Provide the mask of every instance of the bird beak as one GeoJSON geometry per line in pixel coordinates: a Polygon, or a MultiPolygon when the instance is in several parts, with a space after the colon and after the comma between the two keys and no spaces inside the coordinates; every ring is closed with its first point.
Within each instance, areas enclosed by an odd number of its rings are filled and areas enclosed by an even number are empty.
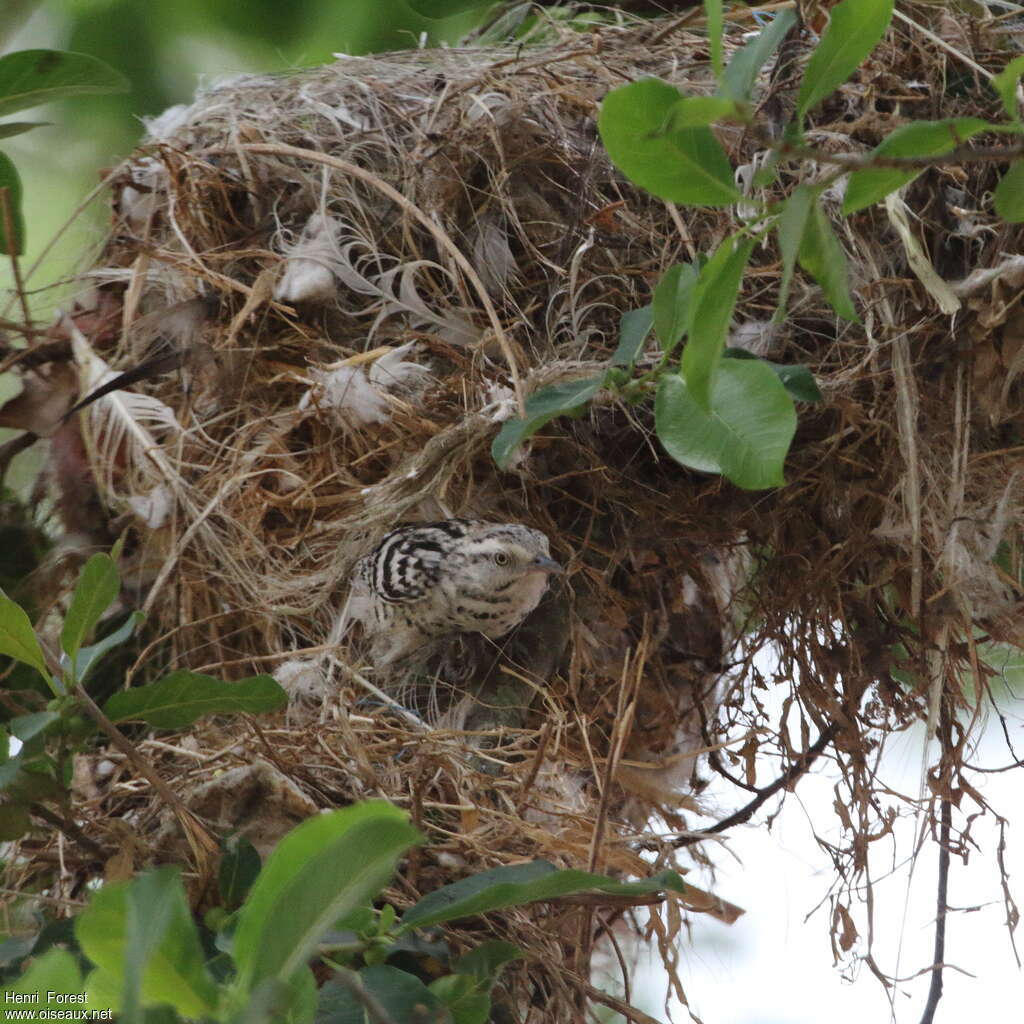
{"type": "Polygon", "coordinates": [[[561,565],[552,559],[546,556],[538,556],[529,564],[528,571],[540,571],[555,574],[562,574],[566,571],[561,565]]]}

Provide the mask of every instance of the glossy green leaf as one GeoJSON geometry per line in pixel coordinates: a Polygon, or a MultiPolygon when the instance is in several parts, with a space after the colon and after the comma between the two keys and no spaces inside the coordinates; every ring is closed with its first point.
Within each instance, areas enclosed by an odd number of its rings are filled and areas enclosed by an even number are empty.
{"type": "Polygon", "coordinates": [[[652,303],[653,320],[655,331],[664,352],[671,353],[686,332],[690,315],[690,305],[699,274],[698,269],[692,264],[676,264],[668,269],[655,287],[652,303]]]}
{"type": "Polygon", "coordinates": [[[849,78],[882,38],[891,20],[894,6],[893,0],[843,0],[831,9],[829,24],[806,66],[798,98],[797,113],[800,118],[849,78]]]}
{"type": "Polygon", "coordinates": [[[41,733],[51,724],[60,718],[58,713],[50,711],[42,711],[19,716],[11,719],[8,725],[12,734],[25,744],[41,733]]]}
{"type": "Polygon", "coordinates": [[[31,820],[28,806],[23,803],[8,801],[0,804],[0,842],[12,842],[21,838],[31,830],[31,820]]]}
{"type": "MultiPolygon", "coordinates": [[[[381,965],[362,968],[356,976],[357,983],[384,1009],[391,1021],[403,1024],[450,1024],[452,1018],[445,1006],[415,975],[391,966],[381,965]]],[[[349,987],[338,981],[329,981],[320,990],[315,1024],[369,1024],[364,1005],[349,987]]]]}
{"type": "Polygon", "coordinates": [[[683,204],[723,206],[742,198],[734,184],[732,166],[710,129],[705,126],[671,129],[672,111],[681,98],[678,88],[652,77],[613,90],[603,99],[599,119],[600,135],[612,161],[632,181],[660,198],[683,204]]]}
{"type": "Polygon", "coordinates": [[[277,845],[253,886],[239,914],[234,940],[234,954],[241,990],[249,990],[262,978],[277,978],[287,983],[304,966],[319,939],[339,918],[370,902],[390,879],[398,860],[409,847],[423,840],[418,831],[409,824],[405,813],[383,801],[371,801],[312,818],[295,828],[277,845]]]}
{"type": "Polygon", "coordinates": [[[130,84],[122,75],[98,59],[85,54],[53,50],[31,49],[14,52],[0,58],[0,116],[72,95],[97,94],[128,91],[130,84]]]}
{"type": "Polygon", "coordinates": [[[1021,120],[1016,95],[1018,83],[1024,72],[1024,56],[1018,56],[1008,62],[1001,72],[992,79],[991,84],[999,96],[1008,117],[1015,121],[1021,120]]]}
{"type": "Polygon", "coordinates": [[[611,361],[612,365],[631,367],[642,353],[653,324],[653,314],[651,304],[629,311],[622,315],[620,322],[619,343],[611,361]]]}
{"type": "Polygon", "coordinates": [[[186,728],[202,717],[210,714],[263,713],[280,709],[287,705],[287,694],[271,675],[259,675],[228,684],[211,676],[179,669],[155,683],[116,693],[108,699],[102,710],[116,724],[129,721],[142,721],[157,728],[168,729],[186,728]]]}
{"type": "Polygon", "coordinates": [[[454,1024],[488,1024],[491,1008],[491,1001],[489,993],[479,981],[471,976],[460,974],[452,974],[437,979],[430,983],[429,989],[446,1007],[454,1024]]]}
{"type": "MultiPolygon", "coordinates": [[[[810,403],[822,401],[823,397],[809,368],[800,364],[780,364],[765,360],[759,360],[772,368],[787,391],[794,399],[810,403]]],[[[748,350],[737,348],[726,348],[722,358],[755,360],[760,358],[748,350]]]]}
{"type": "Polygon", "coordinates": [[[845,254],[820,203],[815,203],[807,219],[798,258],[801,267],[815,279],[822,288],[826,298],[839,316],[855,322],[859,322],[849,290],[849,280],[845,254]]]}
{"type": "Polygon", "coordinates": [[[77,682],[83,682],[87,677],[94,666],[111,650],[127,641],[133,634],[138,626],[145,621],[145,617],[141,612],[133,611],[119,628],[93,644],[81,647],[78,651],[74,661],[73,674],[77,682]]]}
{"type": "Polygon", "coordinates": [[[512,943],[500,940],[487,940],[460,958],[454,967],[457,973],[471,976],[492,985],[496,982],[502,971],[508,963],[524,957],[524,952],[512,943]]]}
{"type": "Polygon", "coordinates": [[[1006,171],[996,187],[993,197],[993,205],[996,212],[1003,220],[1009,223],[1017,223],[1024,222],[1024,161],[1018,160],[1006,171]]]}
{"type": "Polygon", "coordinates": [[[749,120],[749,110],[729,98],[718,96],[687,96],[678,100],[670,110],[668,126],[671,131],[700,126],[706,126],[723,119],[727,119],[745,122],[749,120]]]}
{"type": "Polygon", "coordinates": [[[723,71],[722,46],[722,38],[724,23],[722,0],[704,0],[704,4],[712,68],[716,79],[720,79],[723,71]]]}
{"type": "Polygon", "coordinates": [[[36,669],[53,690],[54,684],[47,670],[42,651],[27,615],[21,607],[0,591],[0,654],[13,658],[36,669]]]}
{"type": "Polygon", "coordinates": [[[24,133],[38,127],[48,126],[52,126],[52,122],[22,122],[8,122],[0,123],[0,139],[13,137],[24,133]]]}
{"type": "Polygon", "coordinates": [[[117,597],[120,589],[120,578],[116,564],[109,554],[97,553],[92,556],[82,569],[73,594],[70,607],[64,621],[60,639],[62,649],[73,661],[80,647],[92,632],[102,615],[117,597]]]}
{"type": "Polygon", "coordinates": [[[725,342],[746,265],[754,246],[754,242],[729,236],[721,243],[700,273],[690,305],[687,343],[683,351],[681,366],[691,396],[705,409],[710,408],[712,382],[725,342]]]}
{"type": "MultiPolygon", "coordinates": [[[[977,118],[956,118],[945,120],[912,122],[894,130],[870,155],[881,157],[922,157],[938,155],[948,152],[974,135],[989,128],[988,122],[977,118]]],[[[900,169],[879,167],[855,171],[849,178],[843,202],[843,213],[850,214],[871,205],[912,180],[922,173],[923,168],[900,169]]]]}
{"type": "Polygon", "coordinates": [[[20,177],[14,164],[6,154],[0,152],[0,190],[5,190],[7,213],[4,213],[4,206],[0,202],[0,254],[20,254],[24,251],[25,227],[22,206],[22,186],[20,177]],[[9,217],[13,239],[13,248],[7,236],[7,226],[9,217]]]}
{"type": "Polygon", "coordinates": [[[232,911],[241,905],[259,874],[261,867],[261,857],[251,842],[243,836],[239,836],[225,842],[218,870],[218,889],[223,905],[232,911]]]}
{"type": "Polygon", "coordinates": [[[779,294],[776,318],[781,319],[785,314],[791,282],[809,214],[815,199],[813,190],[808,185],[800,185],[786,200],[776,226],[782,260],[782,274],[779,287],[779,294]]]}
{"type": "Polygon", "coordinates": [[[93,895],[88,906],[76,919],[75,934],[84,953],[103,973],[95,980],[90,975],[90,993],[94,982],[105,989],[105,997],[110,998],[110,985],[114,986],[116,1001],[111,1008],[118,1010],[135,975],[142,974],[138,988],[140,1004],[146,1006],[168,1003],[185,1017],[198,1018],[211,1015],[217,1004],[217,988],[205,969],[205,958],[180,879],[180,868],[168,867],[155,870],[147,880],[107,884],[93,895]],[[140,929],[144,931],[147,917],[151,917],[160,938],[150,941],[139,937],[140,929]]]}
{"type": "Polygon", "coordinates": [[[166,867],[145,873],[135,878],[126,889],[125,924],[125,946],[120,1018],[127,1023],[140,1019],[143,1004],[142,989],[144,973],[171,926],[172,920],[183,896],[178,867],[166,867]]]}
{"type": "Polygon", "coordinates": [[[758,34],[733,55],[721,78],[718,93],[740,102],[750,102],[754,85],[761,69],[780,44],[786,34],[796,22],[796,15],[794,10],[776,11],[772,19],[758,34]]]}
{"type": "Polygon", "coordinates": [[[520,444],[557,416],[575,413],[595,395],[602,385],[603,377],[591,377],[541,388],[526,399],[526,419],[516,418],[504,423],[492,443],[492,455],[498,467],[503,469],[507,466],[513,452],[520,444]]]}
{"type": "Polygon", "coordinates": [[[429,893],[403,915],[400,927],[402,931],[412,927],[424,927],[472,915],[585,891],[634,894],[668,890],[684,892],[682,881],[674,871],[664,871],[649,879],[636,882],[621,883],[603,876],[576,870],[560,870],[542,859],[528,863],[498,868],[473,875],[429,893]]]}
{"type": "Polygon", "coordinates": [[[680,375],[667,374],[660,380],[655,405],[656,430],[661,444],[674,459],[689,468],[710,473],[721,473],[742,488],[756,490],[782,485],[784,461],[796,429],[796,415],[792,400],[771,368],[759,360],[722,360],[713,383],[711,412],[704,410],[689,393],[686,382],[680,375]]]}
{"type": "Polygon", "coordinates": [[[57,1009],[82,1009],[81,1004],[48,1002],[46,993],[65,995],[78,995],[84,992],[84,985],[77,961],[71,953],[61,949],[52,949],[41,956],[34,958],[30,966],[18,980],[5,987],[0,995],[0,1003],[5,1009],[4,1022],[18,1020],[32,1022],[40,1022],[50,1019],[39,1015],[40,1011],[50,1013],[57,1009]],[[25,1011],[25,1016],[14,1017],[14,1011],[25,1011]]]}

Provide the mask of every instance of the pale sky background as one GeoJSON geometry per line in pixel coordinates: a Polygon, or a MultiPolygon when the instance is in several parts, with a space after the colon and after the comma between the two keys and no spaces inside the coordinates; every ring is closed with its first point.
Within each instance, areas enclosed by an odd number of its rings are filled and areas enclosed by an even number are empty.
{"type": "MultiPolygon", "coordinates": [[[[693,873],[691,879],[746,909],[746,914],[730,927],[704,915],[695,915],[691,941],[684,950],[682,979],[694,1012],[707,1024],[917,1024],[927,1001],[928,974],[897,987],[892,1007],[881,983],[855,955],[864,948],[861,937],[845,963],[834,967],[829,936],[829,902],[815,910],[834,879],[829,857],[814,842],[811,822],[825,838],[838,839],[833,787],[838,769],[830,763],[802,779],[768,832],[762,822],[778,803],[770,800],[755,824],[730,830],[727,852],[719,853],[716,879],[693,873]]],[[[991,815],[973,827],[978,846],[966,866],[955,857],[950,860],[949,905],[965,910],[947,918],[946,962],[975,977],[947,967],[935,1024],[975,1020],[1003,1024],[1024,1020],[1024,974],[1017,967],[1007,932],[996,861],[998,831],[991,815]]],[[[895,844],[886,838],[874,844],[875,960],[884,972],[907,978],[932,962],[938,848],[927,840],[915,865],[907,901],[909,866],[904,863],[913,848],[914,820],[908,817],[895,823],[895,844]],[[881,878],[894,862],[900,865],[888,878],[881,878]]],[[[1009,821],[1005,859],[1013,897],[1024,907],[1024,835],[1020,829],[1022,781],[1018,770],[1000,774],[975,774],[970,780],[1009,821]]],[[[919,791],[924,726],[919,726],[893,739],[881,772],[894,789],[915,797],[919,791]]],[[[987,767],[1005,765],[1012,761],[994,717],[983,731],[972,763],[987,767]]],[[[638,979],[634,1001],[661,1020],[664,982],[654,962],[645,982],[638,979]]],[[[1011,700],[1003,709],[1016,750],[1024,750],[1024,722],[1019,701],[1011,700]]],[[[746,800],[721,779],[709,796],[728,814],[746,800]]],[[[855,905],[850,908],[862,937],[866,932],[864,912],[855,905]]],[[[676,1006],[671,1014],[676,1022],[687,1021],[686,1010],[676,1006]]],[[[758,784],[769,782],[775,773],[764,768],[758,784]]],[[[1018,929],[1018,947],[1024,955],[1024,929],[1018,929]]],[[[780,703],[784,695],[781,687],[773,696],[780,703]]],[[[932,743],[930,764],[938,755],[932,743]]]]}

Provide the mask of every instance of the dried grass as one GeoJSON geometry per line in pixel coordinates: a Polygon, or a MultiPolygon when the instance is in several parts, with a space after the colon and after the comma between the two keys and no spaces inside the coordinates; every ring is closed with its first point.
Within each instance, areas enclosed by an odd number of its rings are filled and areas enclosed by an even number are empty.
{"type": "MultiPolygon", "coordinates": [[[[101,500],[132,537],[135,581],[161,640],[128,675],[185,666],[229,677],[274,670],[317,699],[279,721],[205,722],[186,735],[139,740],[139,747],[212,830],[240,829],[264,847],[313,810],[380,795],[406,808],[432,842],[411,858],[391,895],[399,905],[464,873],[533,857],[631,875],[676,862],[680,845],[704,857],[688,827],[708,765],[736,781],[737,803],[750,801],[757,754],[799,769],[816,734],[842,768],[843,843],[834,848],[838,906],[863,882],[867,847],[891,828],[875,774],[879,744],[948,701],[958,723],[971,717],[965,673],[983,699],[991,679],[978,650],[981,636],[1016,642],[1019,632],[1021,270],[1019,229],[999,224],[985,207],[996,173],[989,165],[928,171],[907,190],[904,234],[891,207],[875,207],[840,224],[863,324],[838,322],[809,281],[796,281],[786,322],[770,327],[781,264],[770,246],[756,251],[736,315],[736,339],[777,361],[810,364],[827,400],[802,412],[784,489],[752,494],[679,468],[656,445],[649,410],[600,399],[581,420],[552,423],[510,472],[496,471],[487,449],[496,428],[536,386],[593,372],[614,350],[620,313],[649,301],[651,285],[670,264],[707,251],[736,225],[736,212],[669,208],[625,183],[604,157],[593,126],[598,100],[611,87],[650,73],[699,91],[711,82],[702,37],[668,24],[607,26],[536,51],[470,49],[352,58],[286,77],[236,79],[164,119],[115,185],[115,222],[101,262],[84,275],[124,322],[211,291],[220,311],[195,325],[184,372],[145,386],[157,422],[136,435],[114,434],[111,404],[96,403],[85,425],[101,500]],[[523,647],[517,714],[471,730],[409,721],[365,693],[358,641],[329,649],[353,561],[397,521],[454,514],[523,522],[545,531],[569,572],[568,656],[555,672],[540,673],[523,647]],[[409,388],[362,375],[384,351],[415,344],[402,356],[431,371],[409,388]],[[953,319],[941,311],[934,283],[913,274],[913,238],[962,307],[953,319]],[[341,365],[376,415],[313,386],[341,365]],[[766,686],[788,689],[782,722],[765,713],[758,695],[766,686]],[[140,499],[158,487],[169,511],[161,523],[140,499]],[[919,685],[896,685],[889,671],[909,667],[919,685]],[[767,650],[778,662],[768,679],[755,658],[767,650]],[[992,563],[997,549],[1009,551],[1009,573],[992,563]]],[[[808,140],[826,149],[868,148],[903,118],[996,114],[996,100],[970,80],[970,59],[990,64],[988,28],[933,12],[928,35],[900,21],[859,74],[823,107],[808,140]]],[[[609,933],[622,911],[557,905],[492,916],[454,932],[456,943],[499,934],[527,949],[531,965],[513,981],[522,1006],[544,1006],[544,1019],[569,1020],[587,983],[587,960],[567,956],[609,933]]],[[[135,866],[180,844],[173,819],[116,753],[82,760],[80,817],[93,840],[113,855],[130,825],[135,866]]],[[[921,806],[953,793],[986,807],[964,776],[965,736],[956,723],[921,806]]],[[[113,367],[128,365],[151,351],[120,325],[80,340],[113,367]]],[[[670,902],[650,924],[670,964],[683,917],[670,902]]],[[[758,147],[736,129],[722,133],[737,165],[751,162],[758,147]]],[[[53,844],[22,843],[27,877],[48,863],[53,844]]],[[[63,845],[63,868],[77,879],[95,859],[63,845]]],[[[787,102],[784,82],[766,85],[761,108],[787,102]]],[[[795,182],[796,166],[781,168],[777,195],[795,182]]]]}

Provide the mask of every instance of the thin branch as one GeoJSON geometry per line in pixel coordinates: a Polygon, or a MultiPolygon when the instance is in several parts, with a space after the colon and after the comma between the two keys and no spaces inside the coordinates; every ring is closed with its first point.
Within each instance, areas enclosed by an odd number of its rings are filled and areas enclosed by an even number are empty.
{"type": "MultiPolygon", "coordinates": [[[[920,1024],[933,1024],[935,1013],[943,992],[943,970],[945,955],[946,924],[948,908],[948,880],[950,864],[950,852],[949,848],[952,816],[952,804],[948,795],[943,795],[940,804],[939,854],[935,930],[932,971],[927,1000],[920,1024]]],[[[950,752],[951,738],[950,702],[948,696],[943,696],[940,707],[939,732],[943,749],[940,761],[940,777],[951,770],[950,752]]]]}
{"type": "Polygon", "coordinates": [[[688,833],[675,839],[672,845],[677,848],[686,847],[749,820],[758,809],[777,792],[788,787],[809,769],[814,762],[833,740],[840,730],[839,723],[833,723],[824,730],[817,739],[804,753],[800,754],[784,773],[768,786],[758,789],[756,797],[737,811],[708,828],[688,833]]]}
{"type": "Polygon", "coordinates": [[[41,803],[36,802],[30,805],[30,813],[40,818],[69,837],[73,841],[77,843],[100,861],[107,860],[107,853],[100,845],[84,833],[80,827],[72,821],[51,810],[41,803]]]}
{"type": "Polygon", "coordinates": [[[396,1022],[374,995],[368,991],[357,973],[340,965],[335,965],[336,979],[343,987],[347,989],[362,1006],[365,1011],[365,1015],[372,1024],[396,1024],[396,1022]]]}
{"type": "Polygon", "coordinates": [[[153,766],[109,719],[80,684],[75,684],[74,692],[86,714],[98,725],[100,729],[150,784],[172,811],[180,823],[198,864],[203,867],[218,848],[217,843],[202,824],[157,772],[153,766]]]}

